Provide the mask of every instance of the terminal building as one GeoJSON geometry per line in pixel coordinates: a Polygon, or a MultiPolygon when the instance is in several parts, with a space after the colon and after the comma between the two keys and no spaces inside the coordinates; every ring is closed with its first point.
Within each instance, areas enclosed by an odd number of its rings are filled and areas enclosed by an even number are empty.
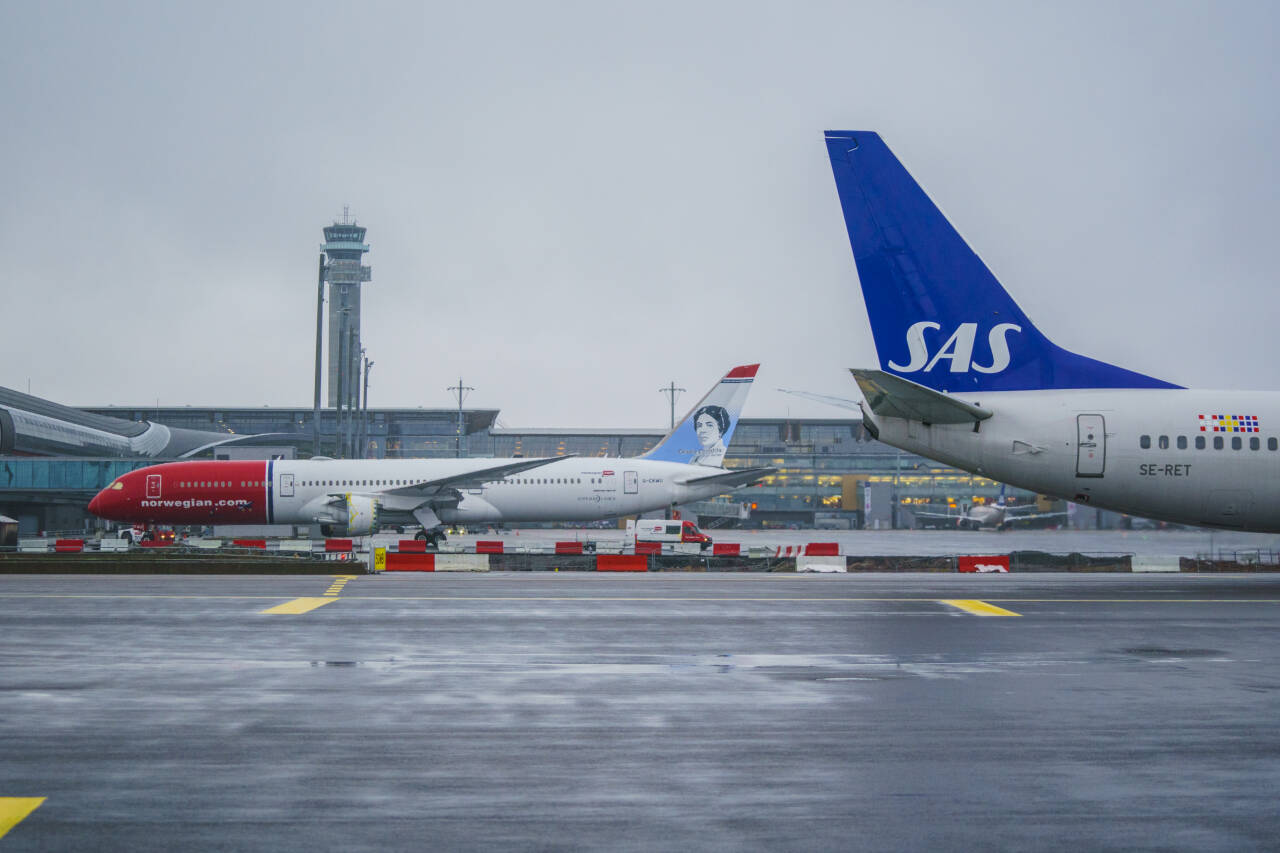
{"type": "MultiPolygon", "coordinates": [[[[685,508],[705,526],[871,528],[917,527],[916,510],[955,514],[974,502],[991,502],[999,495],[999,484],[891,447],[871,438],[857,418],[807,419],[742,418],[724,460],[727,467],[772,466],[779,470],[761,484],[685,508]]],[[[518,429],[497,427],[499,409],[464,409],[460,423],[457,409],[369,408],[360,454],[367,458],[528,457],[567,455],[624,457],[640,455],[656,445],[666,429],[518,429]]],[[[91,496],[123,472],[160,460],[113,457],[71,458],[68,453],[60,458],[0,457],[0,513],[18,519],[24,534],[38,530],[74,530],[97,524],[83,510],[91,496]]],[[[118,423],[159,423],[180,434],[235,436],[236,442],[208,447],[200,456],[222,458],[311,456],[314,414],[309,408],[155,407],[103,407],[72,411],[118,423]]],[[[321,411],[321,455],[337,455],[339,418],[331,408],[321,411]]],[[[1092,509],[1071,520],[1077,527],[1114,526],[1119,518],[1092,509]]],[[[1038,500],[1034,494],[1010,489],[1010,502],[1023,503],[1038,500]]]]}

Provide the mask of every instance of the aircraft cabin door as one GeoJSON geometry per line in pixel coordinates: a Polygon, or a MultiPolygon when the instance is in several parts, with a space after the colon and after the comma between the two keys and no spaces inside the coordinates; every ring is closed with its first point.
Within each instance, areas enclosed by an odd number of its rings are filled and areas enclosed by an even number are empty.
{"type": "Polygon", "coordinates": [[[280,497],[294,497],[294,474],[282,474],[280,482],[280,497]]]}
{"type": "Polygon", "coordinates": [[[638,472],[634,471],[624,471],[624,494],[638,494],[638,472]]]}
{"type": "Polygon", "coordinates": [[[1104,417],[1099,414],[1079,414],[1077,418],[1077,428],[1078,432],[1076,477],[1103,477],[1105,468],[1106,442],[1104,417]]]}
{"type": "Polygon", "coordinates": [[[162,492],[162,475],[156,474],[148,474],[146,482],[146,497],[149,499],[160,499],[162,492]]]}

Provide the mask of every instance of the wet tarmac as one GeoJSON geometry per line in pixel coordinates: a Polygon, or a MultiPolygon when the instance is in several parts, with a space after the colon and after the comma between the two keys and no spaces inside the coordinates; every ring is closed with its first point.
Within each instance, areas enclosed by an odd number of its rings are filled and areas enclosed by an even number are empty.
{"type": "Polygon", "coordinates": [[[1280,828],[1274,793],[1280,788],[1280,576],[639,575],[497,574],[318,577],[0,576],[0,797],[48,798],[0,840],[3,850],[341,849],[882,850],[956,849],[1273,850],[1280,828]],[[1017,615],[989,615],[972,601],[1017,615]]]}

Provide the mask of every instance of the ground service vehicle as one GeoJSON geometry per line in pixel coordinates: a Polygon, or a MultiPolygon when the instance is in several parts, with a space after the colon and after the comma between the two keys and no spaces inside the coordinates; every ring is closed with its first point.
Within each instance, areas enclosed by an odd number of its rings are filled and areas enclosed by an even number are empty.
{"type": "Polygon", "coordinates": [[[627,522],[627,534],[637,543],[644,542],[698,544],[704,551],[713,544],[713,540],[701,531],[693,522],[686,520],[640,519],[627,522]]]}

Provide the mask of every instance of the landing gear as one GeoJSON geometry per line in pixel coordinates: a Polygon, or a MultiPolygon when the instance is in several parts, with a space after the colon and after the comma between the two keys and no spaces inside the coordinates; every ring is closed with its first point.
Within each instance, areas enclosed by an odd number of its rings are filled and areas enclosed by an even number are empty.
{"type": "Polygon", "coordinates": [[[443,529],[438,529],[429,531],[422,529],[415,534],[415,539],[422,541],[425,540],[429,549],[438,549],[439,545],[446,540],[446,535],[443,529]]]}

